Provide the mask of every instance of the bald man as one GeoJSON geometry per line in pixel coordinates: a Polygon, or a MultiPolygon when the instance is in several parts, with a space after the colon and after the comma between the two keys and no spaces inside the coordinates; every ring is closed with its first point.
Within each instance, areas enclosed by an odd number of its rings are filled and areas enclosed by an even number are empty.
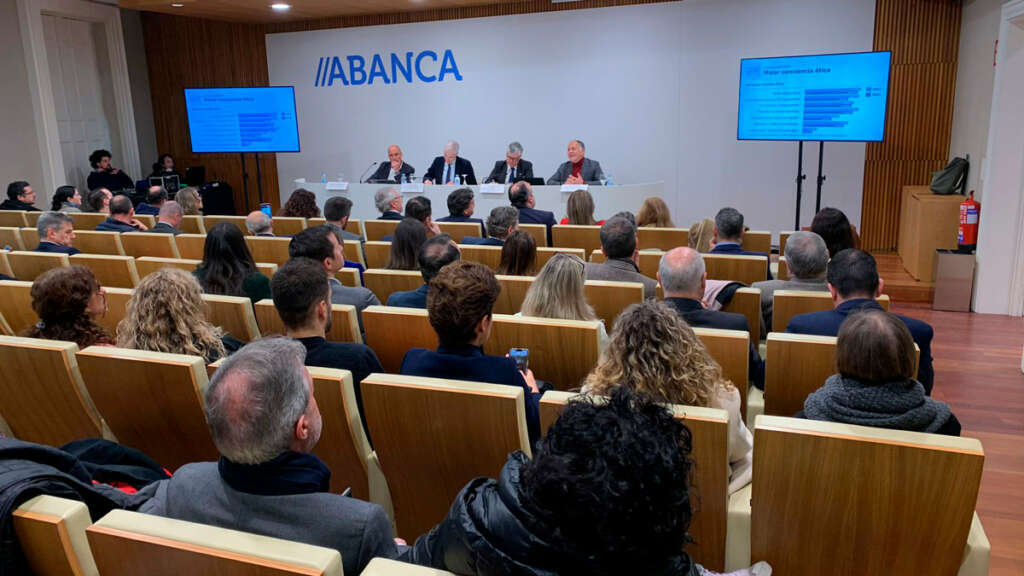
{"type": "Polygon", "coordinates": [[[399,183],[403,174],[407,182],[411,180],[415,171],[414,167],[404,162],[401,148],[396,145],[390,145],[387,151],[388,157],[388,161],[380,164],[368,181],[372,183],[399,183]]]}
{"type": "MultiPolygon", "coordinates": [[[[749,324],[745,315],[706,309],[703,302],[707,276],[704,262],[699,252],[687,247],[680,247],[667,252],[661,259],[657,276],[664,293],[664,302],[673,309],[692,327],[704,327],[749,332],[749,324]]],[[[749,349],[749,378],[757,388],[764,390],[764,366],[756,347],[756,342],[751,341],[749,349]]]]}
{"type": "Polygon", "coordinates": [[[274,237],[272,226],[272,218],[261,211],[257,210],[249,213],[246,218],[245,224],[248,231],[251,235],[255,236],[274,237]]]}

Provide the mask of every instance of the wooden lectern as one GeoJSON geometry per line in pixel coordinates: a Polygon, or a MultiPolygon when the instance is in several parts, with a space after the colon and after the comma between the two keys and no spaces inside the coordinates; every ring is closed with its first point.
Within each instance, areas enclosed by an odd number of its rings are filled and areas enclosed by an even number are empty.
{"type": "Polygon", "coordinates": [[[965,197],[958,194],[948,195],[935,195],[928,186],[903,186],[898,243],[898,253],[907,272],[918,281],[933,282],[935,269],[935,250],[940,249],[956,249],[958,244],[957,239],[959,215],[959,205],[965,197]]]}

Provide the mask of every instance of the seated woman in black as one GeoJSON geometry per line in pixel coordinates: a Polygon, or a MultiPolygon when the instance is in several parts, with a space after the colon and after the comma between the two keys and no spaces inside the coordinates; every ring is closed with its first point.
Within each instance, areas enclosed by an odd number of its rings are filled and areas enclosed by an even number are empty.
{"type": "Polygon", "coordinates": [[[492,271],[478,262],[456,261],[443,267],[431,281],[427,299],[429,320],[438,337],[439,345],[436,351],[417,348],[409,350],[404,357],[401,369],[401,374],[517,386],[524,389],[526,414],[531,444],[539,438],[539,413],[538,406],[540,394],[532,371],[519,372],[513,359],[506,357],[485,355],[482,348],[490,334],[493,307],[501,288],[492,271]]]}
{"type": "Polygon", "coordinates": [[[208,231],[204,247],[204,258],[194,273],[205,293],[249,297],[254,303],[262,299],[271,299],[270,279],[258,271],[252,256],[246,245],[241,231],[232,223],[223,222],[214,226],[208,231]]]}
{"type": "Polygon", "coordinates": [[[796,415],[811,419],[900,430],[960,436],[961,425],[948,406],[925,395],[924,386],[914,379],[915,363],[915,347],[909,331],[902,320],[884,311],[868,309],[848,316],[838,332],[836,359],[838,373],[828,378],[823,387],[813,393],[805,400],[803,412],[796,415]]]}

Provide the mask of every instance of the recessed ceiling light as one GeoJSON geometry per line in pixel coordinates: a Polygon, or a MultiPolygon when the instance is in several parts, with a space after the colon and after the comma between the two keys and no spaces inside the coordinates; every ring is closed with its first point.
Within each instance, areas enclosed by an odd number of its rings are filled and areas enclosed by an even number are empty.
{"type": "Polygon", "coordinates": [[[184,4],[180,3],[172,3],[171,6],[177,8],[184,7],[184,4]]]}
{"type": "Polygon", "coordinates": [[[275,3],[271,5],[272,9],[276,11],[286,11],[290,9],[291,5],[284,3],[275,3]]]}

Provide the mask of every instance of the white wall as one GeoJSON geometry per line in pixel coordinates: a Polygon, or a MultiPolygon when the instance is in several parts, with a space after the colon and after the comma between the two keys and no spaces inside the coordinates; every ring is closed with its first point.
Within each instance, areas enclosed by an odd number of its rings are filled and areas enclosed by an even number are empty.
{"type": "Polygon", "coordinates": [[[149,175],[152,163],[156,161],[160,153],[157,148],[155,128],[143,30],[141,20],[141,11],[121,9],[121,18],[125,49],[135,120],[141,170],[138,175],[132,174],[134,178],[141,179],[149,175]]]}
{"type": "Polygon", "coordinates": [[[35,186],[41,198],[42,193],[43,172],[34,120],[23,47],[19,27],[16,0],[0,0],[0,55],[0,78],[4,78],[4,86],[0,93],[0,124],[3,128],[3,135],[0,139],[0,183],[3,187],[0,191],[0,196],[6,199],[6,185],[13,180],[27,180],[35,186]]]}
{"type": "MultiPolygon", "coordinates": [[[[456,138],[481,179],[503,155],[508,140],[521,140],[538,176],[548,178],[565,158],[565,144],[574,137],[586,141],[588,156],[600,161],[619,183],[665,180],[667,200],[678,224],[687,225],[729,203],[744,212],[751,228],[777,230],[793,227],[797,143],[739,142],[735,140],[739,59],[749,57],[871,50],[875,2],[860,0],[821,2],[808,0],[690,0],[683,2],[441,22],[267,35],[270,84],[296,86],[302,153],[276,155],[282,190],[291,188],[294,177],[317,178],[322,170],[334,178],[340,170],[354,181],[372,161],[385,161],[387,145],[397,143],[421,176],[449,138],[456,138]],[[453,49],[464,82],[313,88],[318,57],[383,54],[453,49]]],[[[863,178],[864,144],[827,144],[823,204],[837,206],[859,224],[863,178]]],[[[814,144],[804,153],[806,180],[802,223],[810,223],[818,149],[814,144]]]]}

